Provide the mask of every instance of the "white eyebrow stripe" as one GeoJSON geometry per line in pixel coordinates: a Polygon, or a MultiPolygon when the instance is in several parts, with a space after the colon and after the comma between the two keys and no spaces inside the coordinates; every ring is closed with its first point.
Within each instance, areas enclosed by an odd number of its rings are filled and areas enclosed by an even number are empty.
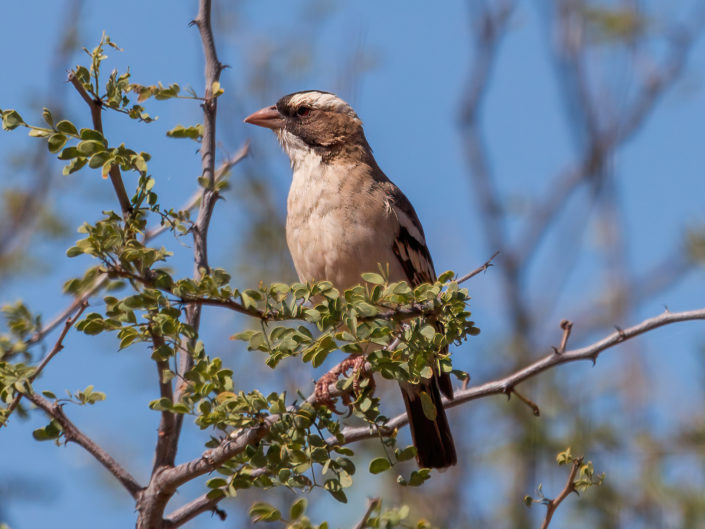
{"type": "Polygon", "coordinates": [[[343,113],[356,118],[358,117],[350,105],[340,98],[333,94],[313,91],[315,92],[305,92],[293,95],[290,100],[290,104],[293,106],[305,105],[317,108],[343,113]]]}

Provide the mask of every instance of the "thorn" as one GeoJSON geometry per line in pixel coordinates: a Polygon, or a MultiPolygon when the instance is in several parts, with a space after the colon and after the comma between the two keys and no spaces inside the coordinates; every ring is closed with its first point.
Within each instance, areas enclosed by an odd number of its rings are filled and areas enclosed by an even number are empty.
{"type": "Polygon", "coordinates": [[[560,346],[557,348],[553,346],[554,353],[559,355],[565,352],[567,345],[568,340],[572,331],[573,323],[567,319],[562,319],[559,325],[563,332],[560,346]]]}
{"type": "Polygon", "coordinates": [[[525,404],[530,407],[534,416],[539,417],[540,415],[540,410],[538,406],[532,401],[520,393],[513,387],[508,394],[508,397],[513,393],[525,404]]]}

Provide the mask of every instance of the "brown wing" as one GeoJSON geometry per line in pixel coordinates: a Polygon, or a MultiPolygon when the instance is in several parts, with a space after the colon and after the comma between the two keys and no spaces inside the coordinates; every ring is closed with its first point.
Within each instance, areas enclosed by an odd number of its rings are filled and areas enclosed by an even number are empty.
{"type": "MultiPolygon", "coordinates": [[[[391,203],[399,220],[400,228],[392,248],[404,271],[410,284],[414,286],[423,283],[430,283],[435,281],[436,275],[432,259],[426,243],[422,226],[412,205],[400,189],[390,182],[389,194],[391,203]]],[[[436,377],[441,391],[448,399],[453,399],[453,389],[449,374],[443,373],[436,377]]],[[[436,328],[442,332],[442,323],[436,322],[436,328]]],[[[448,346],[439,352],[447,355],[448,346]]]]}

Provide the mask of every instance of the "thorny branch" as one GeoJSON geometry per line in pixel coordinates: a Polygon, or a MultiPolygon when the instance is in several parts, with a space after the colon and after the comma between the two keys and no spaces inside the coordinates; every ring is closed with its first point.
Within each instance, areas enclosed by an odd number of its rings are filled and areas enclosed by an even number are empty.
{"type": "Polygon", "coordinates": [[[368,501],[368,506],[363,516],[360,520],[354,527],[353,529],[364,529],[373,511],[378,508],[381,502],[380,498],[378,497],[376,498],[370,498],[368,501]]]}
{"type": "MultiPolygon", "coordinates": [[[[44,357],[28,380],[30,384],[39,376],[50,360],[64,348],[63,342],[70,329],[84,311],[87,306],[87,302],[83,301],[79,306],[79,310],[71,318],[67,319],[61,332],[51,351],[44,357]]],[[[6,414],[4,423],[0,423],[0,427],[7,424],[8,419],[23,397],[23,393],[19,391],[8,407],[6,414]]]]}
{"type": "MultiPolygon", "coordinates": [[[[67,78],[72,84],[79,94],[89,106],[91,112],[94,129],[103,135],[102,115],[101,117],[102,105],[100,99],[92,99],[72,71],[67,78]]],[[[123,218],[132,213],[132,206],[126,192],[119,167],[114,164],[110,166],[109,176],[122,210],[123,218]]]]}
{"type": "MultiPolygon", "coordinates": [[[[110,280],[106,274],[97,278],[93,283],[83,294],[77,297],[63,310],[58,314],[48,323],[38,331],[31,335],[25,344],[29,346],[39,342],[63,322],[81,306],[86,303],[95,294],[110,280]]],[[[232,157],[222,163],[216,172],[216,183],[220,181],[230,169],[243,160],[249,154],[249,144],[245,143],[232,157]]],[[[142,242],[144,244],[160,235],[168,229],[168,224],[165,223],[150,229],[146,232],[142,242]]],[[[191,196],[182,206],[180,210],[185,212],[193,210],[200,203],[201,193],[199,190],[191,196]]]]}
{"type": "Polygon", "coordinates": [[[89,453],[111,473],[123,486],[133,498],[137,498],[142,487],[129,472],[120,465],[116,460],[84,433],[71,421],[67,418],[60,403],[53,403],[32,391],[24,395],[29,400],[55,420],[62,428],[64,438],[66,442],[74,442],[83,448],[89,453]]]}
{"type": "MultiPolygon", "coordinates": [[[[669,312],[647,319],[636,325],[613,333],[590,345],[558,354],[554,352],[505,377],[476,386],[456,391],[452,401],[443,398],[444,408],[449,409],[480,398],[509,393],[519,384],[561,364],[582,360],[590,360],[594,363],[601,352],[625,341],[660,327],[679,322],[698,320],[705,320],[705,308],[696,310],[674,313],[669,312]]],[[[207,451],[199,458],[166,470],[161,474],[162,486],[170,489],[178,486],[196,477],[215,470],[226,461],[262,439],[276,421],[281,420],[281,415],[269,415],[257,428],[248,428],[234,432],[216,448],[207,451]]],[[[369,426],[345,427],[340,434],[344,437],[342,443],[335,437],[331,437],[326,440],[329,446],[348,444],[362,440],[377,437],[381,431],[371,429],[369,426]]],[[[405,412],[388,421],[381,433],[385,435],[391,435],[398,429],[408,424],[408,418],[405,412]]],[[[178,510],[167,519],[171,520],[178,514],[178,518],[186,520],[190,519],[187,507],[204,510],[204,500],[198,499],[178,510]]],[[[330,396],[338,396],[343,393],[332,383],[329,387],[330,396]]],[[[317,403],[317,397],[314,393],[305,400],[309,403],[317,403]]],[[[215,505],[208,504],[209,509],[215,505]]]]}
{"type": "MultiPolygon", "coordinates": [[[[196,222],[192,229],[194,244],[194,269],[193,276],[197,281],[209,268],[207,246],[207,237],[213,211],[219,196],[216,186],[215,164],[217,96],[214,96],[214,85],[219,82],[220,75],[224,67],[218,60],[211,24],[211,0],[200,0],[198,13],[192,24],[198,28],[201,38],[205,60],[205,99],[203,103],[203,133],[201,142],[202,176],[208,183],[202,190],[198,215],[196,222]]],[[[188,344],[183,344],[179,365],[179,375],[183,376],[189,370],[193,363],[188,344]]],[[[187,321],[196,331],[200,328],[201,305],[191,304],[187,309],[187,321]]],[[[179,414],[172,443],[177,446],[183,417],[179,414]]],[[[175,400],[180,398],[181,388],[176,387],[175,400]]]]}
{"type": "Polygon", "coordinates": [[[547,504],[547,511],[543,522],[540,529],[547,529],[554,514],[560,503],[568,497],[571,493],[576,492],[575,485],[575,478],[583,462],[583,458],[578,458],[573,461],[571,470],[565,486],[558,496],[547,504]]]}
{"type": "MultiPolygon", "coordinates": [[[[197,16],[192,22],[199,30],[205,58],[205,98],[203,104],[203,133],[201,142],[202,176],[206,181],[201,194],[199,212],[192,230],[194,245],[194,279],[199,280],[209,269],[207,246],[207,239],[210,222],[215,205],[219,195],[216,186],[215,164],[217,96],[214,92],[224,66],[218,60],[211,24],[211,0],[200,0],[197,16]]],[[[167,503],[176,490],[169,485],[164,486],[163,475],[169,471],[174,463],[173,457],[163,460],[163,465],[154,469],[150,483],[138,500],[138,528],[143,529],[164,526],[163,513],[167,503]]],[[[179,414],[174,417],[175,423],[171,434],[165,435],[163,453],[172,456],[176,454],[183,419],[183,415],[179,414]]],[[[183,376],[193,365],[190,343],[184,343],[180,353],[178,375],[183,376]]],[[[200,324],[201,304],[189,304],[187,308],[186,318],[189,325],[198,332],[200,324]]],[[[182,388],[177,386],[173,396],[175,401],[180,400],[182,388]]]]}
{"type": "MultiPolygon", "coordinates": [[[[445,408],[451,408],[469,401],[493,395],[505,394],[511,389],[521,383],[561,364],[583,360],[590,360],[594,364],[601,352],[623,342],[657,328],[674,323],[695,320],[705,320],[705,308],[675,313],[665,312],[660,315],[647,319],[636,325],[625,329],[619,329],[602,339],[590,345],[558,354],[554,352],[502,378],[455,392],[454,400],[450,401],[443,400],[445,408]]],[[[357,428],[345,428],[342,432],[347,442],[375,437],[376,433],[372,432],[366,426],[357,428]]],[[[405,413],[395,417],[388,422],[386,427],[393,429],[407,424],[408,420],[405,413]]]]}

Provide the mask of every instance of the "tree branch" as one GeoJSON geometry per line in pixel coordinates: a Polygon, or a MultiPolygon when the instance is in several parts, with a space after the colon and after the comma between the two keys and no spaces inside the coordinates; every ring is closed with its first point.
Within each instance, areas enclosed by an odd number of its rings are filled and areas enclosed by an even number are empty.
{"type": "MultiPolygon", "coordinates": [[[[213,211],[219,195],[216,189],[215,165],[217,96],[214,98],[213,89],[214,83],[218,82],[223,65],[218,61],[211,24],[211,0],[199,0],[199,11],[192,23],[198,27],[201,38],[205,60],[205,98],[203,104],[203,134],[201,142],[202,175],[208,183],[201,192],[200,207],[196,222],[192,229],[194,244],[194,269],[193,276],[197,281],[204,272],[209,270],[207,247],[207,235],[213,211]]],[[[200,326],[201,305],[192,304],[187,307],[187,321],[197,332],[200,326]]],[[[186,346],[180,356],[179,375],[183,376],[193,366],[193,360],[189,352],[190,348],[186,346]]],[[[178,415],[173,443],[177,444],[183,417],[178,415]]],[[[180,400],[181,390],[177,388],[175,396],[176,401],[180,400]]]]}
{"type": "Polygon", "coordinates": [[[381,502],[380,498],[372,498],[368,500],[368,506],[363,516],[360,520],[354,527],[353,529],[364,529],[373,511],[378,508],[381,502]]]}
{"type": "Polygon", "coordinates": [[[222,520],[226,520],[226,515],[225,511],[218,509],[217,504],[224,498],[219,498],[215,499],[209,498],[205,494],[175,510],[165,520],[167,529],[172,529],[180,526],[194,518],[200,514],[206,512],[211,512],[215,514],[222,520]]]}
{"type": "MultiPolygon", "coordinates": [[[[594,363],[601,352],[625,341],[660,327],[679,322],[698,320],[705,320],[705,308],[696,310],[674,313],[667,312],[645,320],[638,324],[623,330],[619,330],[590,345],[558,354],[552,353],[505,377],[476,386],[457,391],[453,400],[443,399],[444,407],[448,409],[474,400],[492,395],[506,394],[519,384],[544,372],[560,364],[582,360],[590,360],[594,363]]],[[[172,490],[196,477],[215,470],[226,461],[240,453],[249,446],[258,443],[268,432],[272,425],[281,419],[281,415],[276,414],[266,417],[258,427],[248,428],[234,432],[217,447],[203,453],[199,458],[166,470],[159,476],[162,487],[172,490]]],[[[343,442],[332,436],[326,440],[329,446],[339,446],[362,440],[378,437],[380,432],[367,426],[347,427],[342,430],[343,442]]],[[[408,424],[408,418],[405,412],[389,420],[381,431],[383,435],[390,435],[397,429],[408,424]]],[[[331,396],[339,396],[342,392],[332,383],[329,387],[331,396]]],[[[317,397],[314,393],[305,400],[309,403],[317,403],[317,397]]],[[[201,505],[198,500],[194,500],[193,505],[201,505]]]]}
{"type": "MultiPolygon", "coordinates": [[[[215,180],[216,184],[222,180],[227,173],[229,171],[249,154],[249,140],[230,158],[222,162],[216,172],[215,180]]],[[[189,211],[195,208],[200,202],[203,194],[201,190],[194,192],[181,209],[183,211],[189,211]]],[[[168,229],[168,225],[164,223],[146,231],[144,239],[146,241],[156,237],[168,229]]]]}
{"type": "Polygon", "coordinates": [[[541,526],[541,529],[547,529],[554,514],[560,503],[572,493],[576,491],[574,483],[577,474],[583,462],[583,458],[578,458],[573,461],[571,470],[565,486],[558,496],[547,504],[547,510],[544,521],[541,526]]]}
{"type": "MultiPolygon", "coordinates": [[[[83,301],[79,306],[79,309],[74,316],[66,320],[64,327],[55,344],[51,351],[44,357],[33,373],[27,380],[30,384],[39,376],[50,360],[64,348],[63,342],[70,329],[83,312],[87,306],[87,302],[83,301]]],[[[19,391],[8,407],[4,421],[0,423],[0,427],[6,425],[10,416],[21,400],[24,394],[19,391]]]]}
{"type": "MultiPolygon", "coordinates": [[[[103,135],[103,129],[101,113],[102,103],[101,99],[95,99],[91,98],[73,72],[69,72],[68,79],[72,84],[79,94],[89,106],[91,112],[94,129],[103,135]]],[[[116,164],[110,166],[109,176],[122,210],[123,217],[128,216],[132,211],[132,206],[126,192],[119,168],[116,164]]]]}
{"type": "MultiPolygon", "coordinates": [[[[159,467],[164,465],[173,466],[176,454],[175,450],[176,446],[171,440],[175,433],[176,421],[176,417],[174,413],[167,410],[162,410],[155,453],[153,468],[153,474],[159,467]]],[[[173,402],[173,388],[171,380],[165,380],[165,373],[169,373],[169,364],[167,360],[159,359],[156,362],[160,392],[160,397],[173,402]]],[[[156,351],[165,344],[163,337],[156,334],[150,326],[150,333],[152,337],[153,346],[153,350],[156,351]]]]}
{"type": "MultiPolygon", "coordinates": [[[[91,286],[83,294],[76,298],[63,310],[41,329],[33,334],[25,343],[28,346],[32,345],[39,342],[48,334],[52,331],[68,318],[76,310],[85,303],[109,281],[108,275],[97,278],[91,286]]],[[[245,143],[233,156],[221,164],[216,173],[216,182],[220,181],[229,170],[245,158],[249,153],[249,143],[245,143]]],[[[143,239],[144,244],[162,234],[167,229],[167,225],[160,225],[147,230],[143,239]]],[[[183,211],[189,211],[195,208],[199,204],[202,192],[198,191],[191,196],[180,208],[183,211]]]]}
{"type": "MultiPolygon", "coordinates": [[[[201,193],[199,212],[192,230],[194,245],[194,279],[198,281],[209,268],[207,245],[208,230],[214,207],[219,196],[216,186],[215,166],[217,95],[214,95],[214,88],[219,79],[223,66],[218,59],[211,24],[211,0],[199,0],[199,10],[192,24],[198,27],[202,43],[205,60],[205,96],[203,104],[203,134],[201,143],[202,177],[206,182],[201,193]]],[[[149,485],[137,502],[137,508],[139,513],[137,525],[140,529],[160,527],[164,525],[163,515],[166,505],[177,488],[162,477],[174,469],[169,466],[155,467],[149,485]]],[[[175,418],[175,422],[172,434],[166,436],[163,442],[165,453],[176,454],[184,415],[178,414],[175,418]]],[[[177,373],[181,378],[193,366],[190,343],[182,343],[177,373]]],[[[200,326],[201,304],[189,304],[186,309],[186,321],[197,333],[200,326]]],[[[174,402],[179,402],[183,389],[177,387],[173,397],[174,402]]]]}
{"type": "Polygon", "coordinates": [[[65,415],[61,404],[52,402],[31,391],[24,396],[62,426],[64,440],[68,442],[74,442],[86,450],[118,480],[133,498],[137,498],[142,487],[129,472],[122,467],[118,462],[101,447],[86,435],[71,421],[65,415]]]}
{"type": "MultiPolygon", "coordinates": [[[[473,400],[494,395],[505,394],[519,384],[561,364],[583,360],[590,360],[594,363],[601,352],[623,342],[657,328],[674,323],[696,320],[705,320],[705,308],[675,313],[665,312],[660,315],[645,320],[638,324],[623,330],[617,330],[604,338],[590,345],[558,354],[554,352],[505,377],[476,386],[456,391],[453,401],[443,400],[445,409],[452,408],[473,400]]],[[[368,426],[361,427],[347,427],[343,429],[344,444],[364,439],[376,437],[379,433],[370,431],[368,426]]],[[[403,413],[391,419],[385,426],[391,431],[407,424],[408,420],[407,415],[403,413]]],[[[330,438],[328,444],[339,444],[335,438],[330,438]]]]}

